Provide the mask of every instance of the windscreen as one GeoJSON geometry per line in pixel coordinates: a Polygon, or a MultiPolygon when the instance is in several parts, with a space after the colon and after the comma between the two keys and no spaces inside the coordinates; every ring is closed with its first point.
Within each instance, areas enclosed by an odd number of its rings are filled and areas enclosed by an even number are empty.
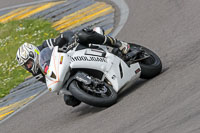
{"type": "Polygon", "coordinates": [[[52,53],[53,49],[52,51],[49,47],[45,48],[40,52],[39,65],[41,70],[45,75],[48,68],[51,58],[52,53]]]}

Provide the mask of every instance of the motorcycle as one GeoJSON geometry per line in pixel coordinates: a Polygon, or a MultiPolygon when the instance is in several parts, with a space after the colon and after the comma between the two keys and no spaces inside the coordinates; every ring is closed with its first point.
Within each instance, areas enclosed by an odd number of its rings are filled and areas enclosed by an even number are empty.
{"type": "MultiPolygon", "coordinates": [[[[110,52],[105,45],[90,44],[89,48],[76,42],[69,47],[65,46],[61,48],[57,46],[52,49],[46,48],[41,51],[39,60],[41,69],[45,75],[46,83],[49,91],[54,92],[65,95],[70,94],[79,100],[87,104],[98,107],[108,107],[116,103],[117,101],[118,92],[123,89],[130,87],[137,79],[141,78],[145,79],[149,79],[154,77],[160,73],[162,69],[162,64],[160,58],[152,51],[142,46],[135,44],[130,44],[130,51],[125,55],[120,52],[118,48],[114,48],[110,52]]],[[[97,27],[95,31],[101,34],[104,34],[102,29],[97,27]]]]}

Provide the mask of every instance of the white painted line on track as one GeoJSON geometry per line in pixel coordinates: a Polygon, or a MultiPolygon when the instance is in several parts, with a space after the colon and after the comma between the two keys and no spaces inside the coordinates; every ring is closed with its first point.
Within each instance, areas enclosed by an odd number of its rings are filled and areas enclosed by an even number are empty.
{"type": "Polygon", "coordinates": [[[123,27],[127,21],[129,14],[129,9],[127,5],[124,0],[111,0],[112,2],[116,4],[119,8],[120,12],[120,21],[118,25],[117,25],[115,30],[113,31],[112,36],[115,37],[120,31],[123,27]]]}

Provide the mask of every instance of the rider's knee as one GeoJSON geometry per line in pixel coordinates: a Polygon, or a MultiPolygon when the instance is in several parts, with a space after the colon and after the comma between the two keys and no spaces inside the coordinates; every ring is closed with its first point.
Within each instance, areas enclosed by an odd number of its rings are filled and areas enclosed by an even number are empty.
{"type": "Polygon", "coordinates": [[[78,41],[81,43],[87,44],[92,43],[97,43],[98,44],[103,43],[103,42],[105,38],[104,36],[96,32],[91,29],[84,29],[82,30],[77,33],[78,41]]]}

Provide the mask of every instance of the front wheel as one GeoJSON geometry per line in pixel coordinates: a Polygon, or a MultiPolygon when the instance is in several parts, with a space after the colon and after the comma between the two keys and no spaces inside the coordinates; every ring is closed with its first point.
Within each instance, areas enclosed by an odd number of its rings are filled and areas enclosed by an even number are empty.
{"type": "Polygon", "coordinates": [[[162,64],[160,59],[154,52],[149,49],[139,45],[135,44],[131,44],[131,47],[135,47],[134,46],[139,48],[143,50],[145,55],[149,56],[149,57],[143,60],[139,61],[139,62],[141,69],[141,74],[140,78],[147,79],[148,79],[152,78],[156,76],[161,72],[162,68],[162,64]]]}
{"type": "Polygon", "coordinates": [[[71,92],[74,97],[83,102],[90,105],[98,107],[108,107],[116,103],[117,99],[117,94],[113,88],[109,85],[105,83],[101,86],[96,86],[95,88],[93,87],[88,85],[88,86],[76,80],[73,80],[69,87],[69,91],[71,92]]]}

